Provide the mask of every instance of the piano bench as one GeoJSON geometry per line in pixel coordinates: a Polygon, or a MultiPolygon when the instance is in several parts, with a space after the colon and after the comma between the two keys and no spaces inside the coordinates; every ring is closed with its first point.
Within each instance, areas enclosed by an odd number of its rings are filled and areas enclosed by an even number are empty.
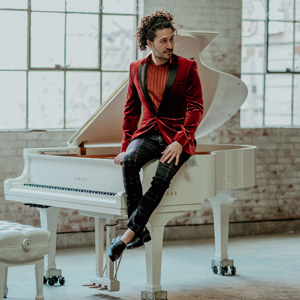
{"type": "Polygon", "coordinates": [[[8,290],[7,285],[7,275],[8,267],[35,264],[36,290],[36,300],[44,300],[43,292],[44,274],[44,255],[48,254],[50,249],[50,232],[42,229],[16,223],[12,223],[4,221],[0,221],[0,300],[7,297],[8,290]]]}

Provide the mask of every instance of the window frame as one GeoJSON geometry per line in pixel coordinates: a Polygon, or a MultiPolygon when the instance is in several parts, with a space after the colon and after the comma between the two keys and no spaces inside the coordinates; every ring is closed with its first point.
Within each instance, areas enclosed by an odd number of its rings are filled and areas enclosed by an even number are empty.
{"type": "MultiPolygon", "coordinates": [[[[99,0],[99,12],[93,12],[67,11],[67,0],[64,0],[64,4],[65,10],[63,11],[35,10],[31,9],[31,0],[27,0],[27,8],[0,8],[0,11],[20,11],[27,12],[27,64],[26,68],[14,69],[0,69],[0,71],[17,72],[26,72],[26,125],[24,128],[12,129],[0,128],[0,131],[16,131],[37,130],[41,130],[38,128],[30,128],[29,125],[29,72],[53,71],[58,72],[63,72],[64,81],[63,84],[64,88],[63,103],[64,116],[63,127],[40,129],[43,130],[66,130],[79,129],[66,126],[67,96],[66,92],[67,88],[67,72],[71,71],[74,72],[99,72],[100,80],[100,96],[99,103],[101,106],[105,99],[103,99],[103,73],[128,73],[129,70],[116,70],[114,69],[106,70],[102,68],[102,47],[103,25],[103,16],[128,16],[135,17],[135,24],[137,29],[140,14],[141,4],[141,0],[135,0],[135,13],[115,13],[103,12],[103,0],[99,0]],[[64,28],[64,66],[46,67],[31,67],[31,35],[32,13],[37,13],[56,13],[64,14],[65,23],[64,28]],[[99,28],[98,37],[98,68],[85,68],[71,67],[66,65],[66,53],[67,49],[66,45],[67,33],[67,14],[92,15],[98,15],[99,28]]],[[[137,46],[133,54],[136,60],[139,56],[138,50],[137,46]]]]}
{"type": "MultiPolygon", "coordinates": [[[[244,22],[264,22],[264,26],[265,30],[264,35],[264,42],[263,46],[264,50],[264,59],[263,72],[241,72],[241,78],[243,75],[250,76],[263,76],[263,97],[262,126],[255,125],[251,126],[240,126],[243,128],[270,128],[274,127],[283,128],[287,127],[296,128],[300,126],[294,123],[294,117],[295,95],[295,75],[299,75],[300,71],[295,71],[295,47],[297,43],[296,40],[296,24],[300,24],[300,17],[298,21],[296,18],[296,5],[300,6],[300,2],[296,3],[296,0],[293,0],[293,18],[290,20],[284,20],[274,19],[270,18],[270,0],[265,0],[265,15],[264,19],[260,18],[242,18],[242,27],[244,22]],[[267,75],[277,75],[275,74],[284,75],[292,75],[291,96],[291,114],[290,116],[291,120],[290,125],[266,125],[266,79],[267,75]],[[292,59],[292,69],[288,69],[288,67],[285,71],[277,70],[270,70],[269,65],[269,53],[270,45],[269,41],[270,37],[270,22],[291,23],[293,24],[293,35],[292,44],[293,48],[292,59]]],[[[242,47],[243,49],[243,42],[242,47]]]]}

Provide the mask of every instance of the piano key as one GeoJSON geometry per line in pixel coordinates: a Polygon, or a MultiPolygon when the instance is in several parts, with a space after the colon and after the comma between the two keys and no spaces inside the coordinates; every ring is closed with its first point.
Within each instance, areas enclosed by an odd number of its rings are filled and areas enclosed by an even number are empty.
{"type": "Polygon", "coordinates": [[[64,187],[54,186],[42,185],[36,184],[24,183],[23,185],[27,187],[31,187],[45,189],[50,189],[68,191],[79,192],[84,193],[97,194],[107,196],[112,196],[112,197],[116,195],[117,194],[113,192],[101,191],[88,190],[64,187]]]}

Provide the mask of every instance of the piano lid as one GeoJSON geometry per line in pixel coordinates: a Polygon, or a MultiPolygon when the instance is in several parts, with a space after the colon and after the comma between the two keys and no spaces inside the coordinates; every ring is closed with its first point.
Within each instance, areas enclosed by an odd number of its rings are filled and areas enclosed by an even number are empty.
{"type": "MultiPolygon", "coordinates": [[[[216,37],[218,33],[212,32],[184,31],[179,31],[179,35],[175,39],[174,53],[183,57],[194,59],[197,63],[203,91],[204,107],[204,115],[195,135],[197,139],[211,132],[223,124],[232,116],[237,112],[247,97],[247,87],[241,80],[231,75],[218,71],[212,69],[203,64],[200,59],[200,54],[212,41],[216,37]]],[[[68,142],[68,146],[78,146],[84,143],[85,145],[106,144],[120,144],[122,140],[122,128],[123,112],[125,104],[128,84],[128,79],[123,82],[107,100],[91,117],[71,138],[68,142]]]]}

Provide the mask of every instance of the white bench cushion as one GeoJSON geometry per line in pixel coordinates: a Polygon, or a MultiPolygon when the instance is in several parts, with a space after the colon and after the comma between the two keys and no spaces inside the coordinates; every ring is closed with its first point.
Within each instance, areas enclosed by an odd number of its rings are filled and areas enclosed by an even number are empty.
{"type": "Polygon", "coordinates": [[[8,260],[13,261],[19,261],[32,259],[37,258],[43,256],[49,252],[50,242],[50,232],[46,230],[16,223],[12,223],[4,221],[0,221],[0,259],[8,260]]]}

